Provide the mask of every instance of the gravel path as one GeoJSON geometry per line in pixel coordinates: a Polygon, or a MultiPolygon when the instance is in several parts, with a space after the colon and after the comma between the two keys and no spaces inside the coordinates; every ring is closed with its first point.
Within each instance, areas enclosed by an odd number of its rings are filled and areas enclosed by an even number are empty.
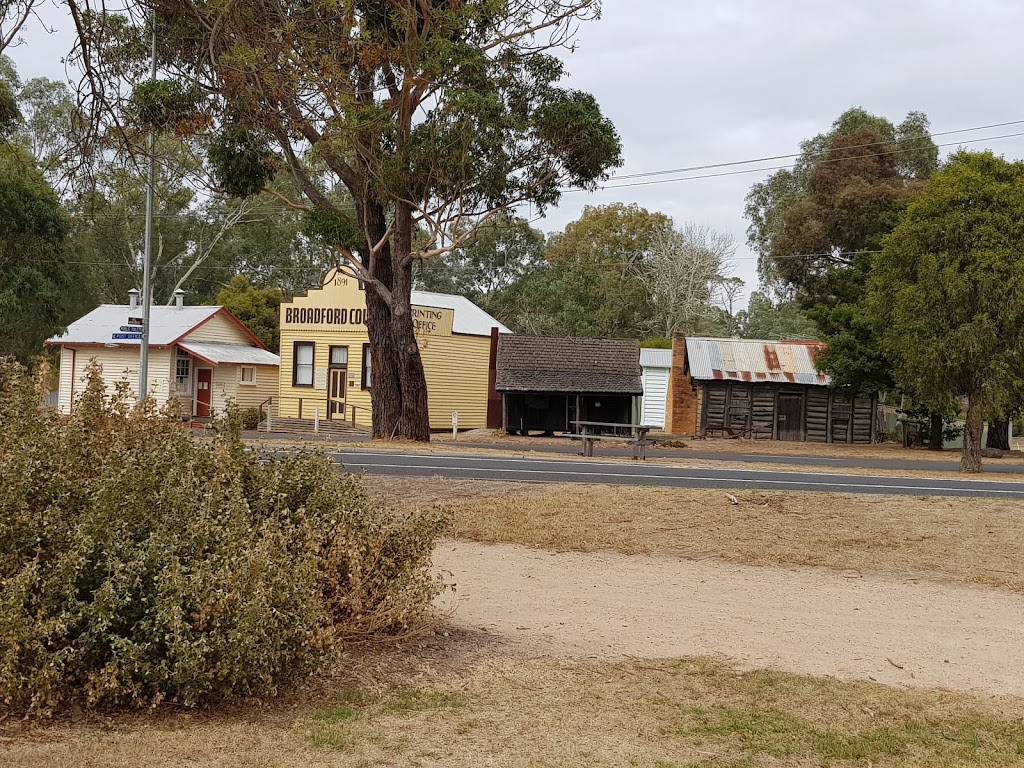
{"type": "Polygon", "coordinates": [[[517,546],[445,541],[434,554],[437,566],[453,575],[456,586],[454,623],[501,636],[514,651],[532,655],[667,658],[695,655],[724,656],[751,667],[769,667],[846,679],[870,679],[889,684],[934,687],[1024,696],[1024,595],[990,589],[807,569],[768,568],[655,556],[547,552],[517,546]]]}

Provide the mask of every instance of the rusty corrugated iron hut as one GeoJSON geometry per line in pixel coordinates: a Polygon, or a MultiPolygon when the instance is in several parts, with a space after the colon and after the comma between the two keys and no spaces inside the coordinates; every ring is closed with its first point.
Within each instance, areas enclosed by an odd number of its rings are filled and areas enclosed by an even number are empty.
{"type": "Polygon", "coordinates": [[[791,441],[869,443],[874,437],[876,403],[874,398],[860,398],[832,389],[829,377],[815,369],[815,358],[826,346],[819,342],[799,342],[680,337],[674,340],[669,402],[672,418],[667,428],[672,432],[702,436],[740,436],[791,441]]]}

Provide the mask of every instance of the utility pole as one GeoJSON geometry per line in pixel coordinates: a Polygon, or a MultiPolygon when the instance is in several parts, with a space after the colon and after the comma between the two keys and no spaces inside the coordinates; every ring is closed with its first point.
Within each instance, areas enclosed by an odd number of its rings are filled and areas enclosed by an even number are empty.
{"type": "MultiPolygon", "coordinates": [[[[151,269],[152,261],[153,205],[155,178],[155,151],[156,137],[155,132],[151,127],[148,138],[148,174],[146,196],[143,278],[143,327],[140,348],[139,391],[140,400],[144,400],[148,395],[148,373],[151,305],[152,301],[151,269]]],[[[157,63],[156,34],[156,16],[155,11],[152,15],[151,48],[151,81],[156,81],[157,63]]]]}

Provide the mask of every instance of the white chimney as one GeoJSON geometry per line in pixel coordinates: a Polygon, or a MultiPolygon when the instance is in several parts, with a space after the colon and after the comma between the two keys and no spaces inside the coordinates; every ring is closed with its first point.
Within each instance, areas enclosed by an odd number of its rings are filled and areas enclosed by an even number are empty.
{"type": "Polygon", "coordinates": [[[175,307],[179,309],[183,308],[184,304],[184,298],[185,294],[184,290],[180,288],[174,291],[174,297],[175,307]]]}
{"type": "Polygon", "coordinates": [[[131,289],[128,293],[129,297],[129,309],[133,310],[138,308],[139,298],[141,294],[139,290],[135,289],[131,289]]]}

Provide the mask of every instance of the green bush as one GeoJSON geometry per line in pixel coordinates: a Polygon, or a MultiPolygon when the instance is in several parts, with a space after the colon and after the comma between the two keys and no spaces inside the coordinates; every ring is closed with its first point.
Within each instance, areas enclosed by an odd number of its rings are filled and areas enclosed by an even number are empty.
{"type": "Polygon", "coordinates": [[[260,412],[258,408],[248,408],[239,410],[240,427],[247,431],[252,431],[258,428],[260,421],[260,412]]]}
{"type": "Polygon", "coordinates": [[[439,512],[398,518],[374,505],[356,479],[341,476],[326,456],[308,452],[268,461],[239,442],[239,414],[228,414],[212,442],[196,439],[173,418],[147,405],[131,408],[125,390],[107,399],[95,366],[72,417],[55,419],[41,411],[38,389],[20,366],[0,359],[0,700],[14,712],[48,715],[74,704],[90,707],[140,707],[170,701],[191,705],[269,694],[309,673],[337,643],[359,636],[404,629],[425,616],[443,584],[430,570],[430,550],[448,522],[439,512]]]}

